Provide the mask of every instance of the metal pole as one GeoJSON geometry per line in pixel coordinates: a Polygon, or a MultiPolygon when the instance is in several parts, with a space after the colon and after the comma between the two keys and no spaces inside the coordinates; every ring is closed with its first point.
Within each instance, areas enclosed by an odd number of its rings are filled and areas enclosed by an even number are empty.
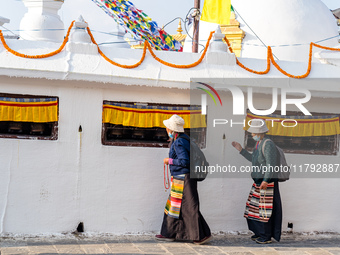
{"type": "MultiPolygon", "coordinates": [[[[198,52],[199,38],[199,17],[195,16],[194,22],[193,33],[192,51],[193,52],[197,53],[198,52]]],[[[200,10],[200,0],[194,0],[194,7],[198,10],[200,10]]],[[[196,12],[197,16],[200,12],[196,12]]]]}

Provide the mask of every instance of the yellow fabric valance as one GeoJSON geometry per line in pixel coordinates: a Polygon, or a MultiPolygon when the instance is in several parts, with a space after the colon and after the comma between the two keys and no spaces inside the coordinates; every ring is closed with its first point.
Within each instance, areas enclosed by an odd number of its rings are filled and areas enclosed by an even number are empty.
{"type": "Polygon", "coordinates": [[[119,103],[109,102],[104,102],[103,109],[103,123],[109,123],[119,125],[136,127],[145,128],[160,127],[165,128],[163,124],[163,120],[169,119],[173,114],[177,114],[183,118],[185,122],[184,128],[199,128],[206,127],[206,122],[205,115],[202,115],[199,107],[179,107],[157,106],[150,106],[132,105],[119,103]]]}
{"type": "Polygon", "coordinates": [[[340,134],[339,115],[313,116],[287,116],[275,115],[261,116],[255,115],[248,113],[246,119],[246,124],[244,129],[247,130],[249,127],[249,121],[253,119],[264,119],[269,130],[268,135],[281,136],[301,137],[312,136],[328,136],[340,134]],[[282,126],[282,121],[284,122],[282,126]],[[290,127],[283,127],[288,126],[290,127]]]}
{"type": "Polygon", "coordinates": [[[30,122],[35,122],[39,123],[52,122],[58,121],[58,102],[57,98],[14,98],[0,97],[0,121],[30,122]]]}

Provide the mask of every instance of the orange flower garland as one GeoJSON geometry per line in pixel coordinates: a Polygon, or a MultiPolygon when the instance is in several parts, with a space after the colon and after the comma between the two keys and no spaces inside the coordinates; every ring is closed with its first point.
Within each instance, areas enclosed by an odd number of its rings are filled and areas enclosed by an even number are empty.
{"type": "Polygon", "coordinates": [[[90,36],[91,40],[93,44],[97,45],[99,54],[107,61],[113,65],[123,68],[128,69],[132,69],[137,67],[143,63],[146,55],[146,50],[148,45],[147,41],[145,41],[142,58],[141,57],[140,61],[135,64],[131,65],[123,65],[115,62],[108,58],[100,49],[91,32],[88,26],[87,29],[88,33],[90,36]]]}
{"type": "MultiPolygon", "coordinates": [[[[240,62],[239,61],[237,57],[235,55],[236,61],[236,63],[242,68],[250,72],[261,75],[266,74],[270,71],[270,56],[271,52],[269,48],[268,47],[267,56],[267,69],[264,71],[256,71],[246,67],[240,62]]],[[[231,46],[229,41],[225,35],[225,37],[224,39],[228,46],[230,52],[233,53],[233,50],[231,46]]]]}
{"type": "MultiPolygon", "coordinates": [[[[123,65],[115,62],[110,59],[101,51],[92,34],[89,28],[87,27],[88,34],[90,35],[92,43],[97,45],[99,54],[107,61],[113,65],[123,68],[131,69],[140,66],[144,62],[146,54],[147,48],[154,59],[164,65],[175,68],[191,68],[196,66],[200,64],[203,60],[207,52],[212,36],[214,32],[211,32],[207,42],[205,48],[198,61],[191,64],[183,65],[173,64],[165,61],[157,57],[150,45],[146,40],[144,44],[143,54],[139,62],[135,64],[131,65],[123,65]]],[[[305,78],[309,75],[311,71],[312,61],[312,56],[313,46],[323,49],[327,50],[336,51],[340,51],[340,48],[332,48],[324,46],[319,45],[314,43],[310,43],[310,49],[309,54],[308,67],[306,73],[302,75],[292,75],[282,69],[277,63],[274,58],[271,47],[268,45],[267,58],[267,69],[264,71],[259,71],[253,70],[245,66],[236,58],[236,63],[242,68],[252,73],[261,75],[266,74],[270,71],[271,63],[283,74],[289,77],[298,79],[305,78]]],[[[28,55],[17,52],[11,49],[7,44],[5,40],[3,34],[1,29],[0,31],[0,39],[6,50],[11,53],[17,56],[24,58],[30,58],[34,59],[51,57],[61,52],[64,48],[69,38],[70,32],[72,28],[75,21],[73,21],[69,27],[66,35],[62,44],[58,50],[52,52],[47,54],[35,55],[28,55]]],[[[230,52],[233,53],[230,43],[226,36],[225,36],[224,40],[227,44],[230,52]]]]}
{"type": "Polygon", "coordinates": [[[314,46],[322,49],[334,51],[340,51],[340,48],[332,48],[324,46],[319,45],[314,43],[310,43],[314,46]]]}
{"type": "Polygon", "coordinates": [[[148,48],[150,53],[153,57],[154,59],[163,64],[174,68],[191,68],[196,66],[200,64],[204,58],[206,54],[208,48],[213,34],[215,32],[211,32],[207,42],[206,45],[206,46],[199,60],[191,64],[185,65],[180,65],[169,63],[165,61],[162,60],[156,56],[152,49],[150,45],[148,43],[148,48]]]}
{"type": "Polygon", "coordinates": [[[99,54],[107,61],[112,64],[119,67],[132,69],[137,67],[144,61],[146,53],[146,49],[148,49],[150,53],[156,61],[160,62],[161,64],[169,66],[175,68],[191,68],[196,66],[200,64],[203,60],[206,54],[209,45],[213,34],[215,32],[211,32],[207,42],[204,50],[199,60],[191,64],[185,65],[180,65],[174,64],[164,61],[157,57],[150,45],[147,41],[144,42],[143,55],[140,61],[137,63],[133,65],[122,65],[115,62],[110,59],[101,51],[92,34],[89,28],[87,28],[87,30],[90,36],[93,43],[97,45],[99,54]]]}
{"type": "MultiPolygon", "coordinates": [[[[304,78],[305,78],[309,75],[311,71],[312,61],[312,56],[313,46],[327,50],[336,51],[340,51],[340,49],[336,48],[332,48],[319,45],[314,43],[310,43],[310,49],[309,54],[308,67],[306,73],[300,76],[292,75],[283,70],[276,62],[273,55],[272,50],[270,46],[268,46],[267,57],[267,69],[264,71],[256,71],[246,67],[241,63],[238,60],[236,56],[236,61],[239,66],[244,69],[250,72],[261,75],[268,73],[270,69],[270,62],[272,62],[275,67],[283,74],[291,78],[299,79],[304,78]]],[[[233,53],[229,40],[225,37],[224,39],[228,45],[229,49],[230,52],[233,53]]]]}
{"type": "Polygon", "coordinates": [[[65,46],[69,38],[69,35],[75,21],[72,21],[72,22],[68,29],[67,33],[61,46],[57,50],[47,54],[37,55],[28,55],[17,52],[11,49],[10,49],[5,40],[1,29],[0,32],[0,37],[1,41],[4,46],[6,50],[15,55],[19,57],[26,58],[37,59],[41,58],[45,58],[53,56],[61,52],[65,46]]]}
{"type": "Polygon", "coordinates": [[[283,70],[276,62],[274,59],[271,48],[272,47],[268,46],[268,49],[270,49],[270,57],[271,61],[276,68],[283,74],[291,78],[300,79],[305,78],[310,74],[312,62],[312,55],[313,45],[311,42],[310,46],[309,59],[308,63],[308,67],[307,72],[303,75],[298,76],[292,75],[283,70]]]}

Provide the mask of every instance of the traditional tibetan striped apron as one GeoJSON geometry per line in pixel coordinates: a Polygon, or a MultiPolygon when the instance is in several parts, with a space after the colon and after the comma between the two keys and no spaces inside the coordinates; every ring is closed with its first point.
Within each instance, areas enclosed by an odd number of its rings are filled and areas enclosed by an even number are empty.
{"type": "Polygon", "coordinates": [[[182,201],[184,185],[184,182],[185,174],[181,174],[183,175],[171,176],[171,191],[166,204],[164,212],[169,216],[178,219],[180,214],[180,210],[182,201]]]}
{"type": "Polygon", "coordinates": [[[246,207],[244,215],[244,217],[249,219],[252,220],[263,222],[268,222],[272,214],[273,206],[274,184],[275,183],[269,183],[266,190],[260,190],[259,186],[258,186],[254,183],[251,189],[248,199],[246,203],[246,207]]]}

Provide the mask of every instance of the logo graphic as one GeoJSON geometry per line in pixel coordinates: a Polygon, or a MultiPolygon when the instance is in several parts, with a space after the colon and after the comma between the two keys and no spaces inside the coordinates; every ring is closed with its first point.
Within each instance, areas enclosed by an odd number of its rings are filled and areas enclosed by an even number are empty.
{"type": "MultiPolygon", "coordinates": [[[[206,115],[207,105],[207,98],[206,94],[202,94],[201,103],[202,101],[202,115],[206,115]]],[[[219,100],[219,101],[222,107],[222,101],[219,95],[215,89],[211,86],[207,84],[201,82],[197,82],[200,84],[207,87],[208,88],[215,93],[215,94],[219,100]]],[[[205,92],[211,97],[215,104],[216,105],[217,105],[216,101],[212,93],[208,90],[200,87],[196,87],[196,88],[201,90],[205,92]]]]}
{"type": "MultiPolygon", "coordinates": [[[[223,88],[228,90],[231,92],[233,100],[233,115],[244,115],[246,111],[245,110],[245,99],[247,99],[247,105],[250,112],[256,115],[260,115],[264,116],[272,114],[278,107],[278,96],[281,100],[281,115],[286,115],[287,105],[294,105],[305,115],[312,115],[306,108],[303,104],[309,102],[311,98],[311,94],[308,90],[300,88],[281,88],[279,93],[278,88],[272,88],[272,106],[268,109],[264,109],[260,110],[255,108],[253,102],[253,92],[252,87],[247,87],[247,96],[245,97],[242,90],[236,86],[232,85],[228,85],[223,88]],[[288,94],[296,95],[302,95],[305,97],[293,98],[288,98],[288,94]]],[[[202,94],[201,99],[202,115],[206,115],[207,107],[207,99],[206,94],[202,94]]],[[[222,107],[222,102],[220,97],[216,90],[211,86],[205,83],[197,82],[198,83],[205,86],[215,93],[219,100],[222,107]]],[[[198,87],[195,87],[210,95],[216,105],[217,105],[216,101],[213,95],[209,90],[198,87]]]]}

